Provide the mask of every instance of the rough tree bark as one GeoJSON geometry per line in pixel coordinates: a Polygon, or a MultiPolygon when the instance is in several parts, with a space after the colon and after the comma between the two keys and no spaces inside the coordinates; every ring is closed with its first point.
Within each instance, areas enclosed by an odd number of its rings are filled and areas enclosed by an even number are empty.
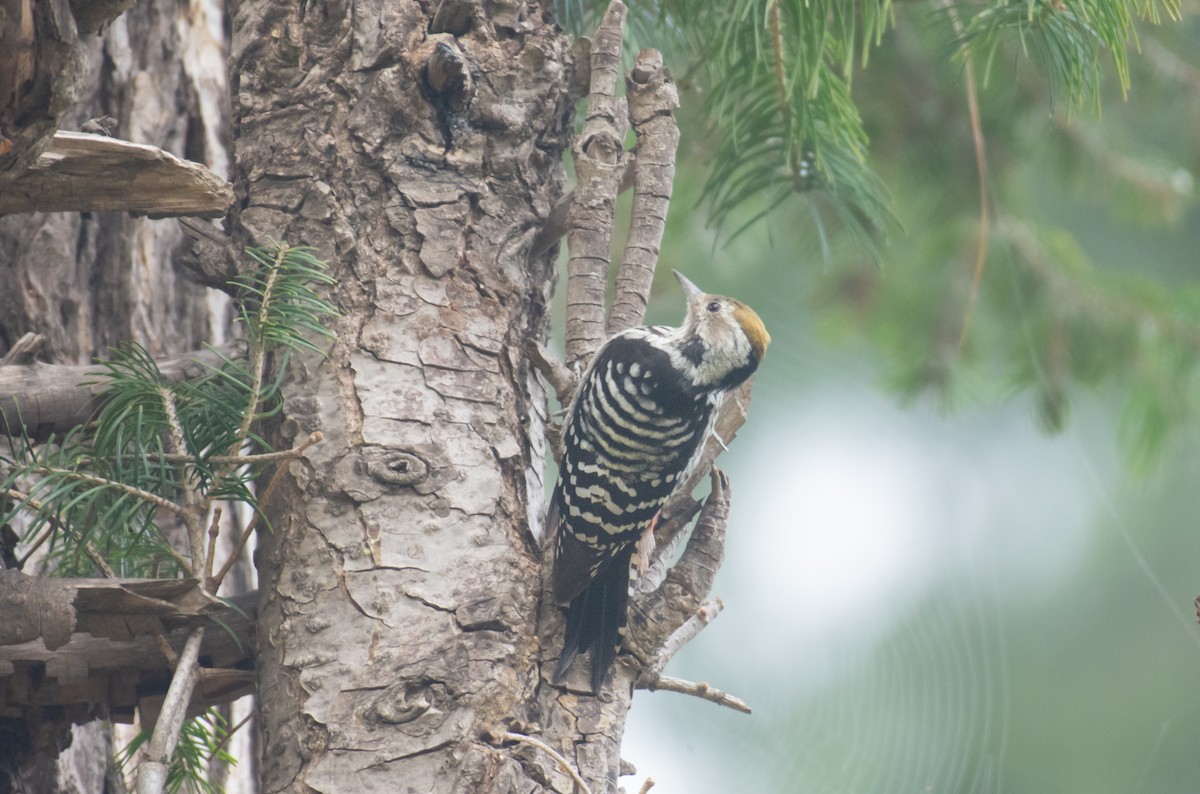
{"type": "Polygon", "coordinates": [[[529,246],[563,187],[561,159],[569,128],[567,41],[553,22],[550,2],[326,4],[254,0],[232,4],[237,190],[244,198],[236,227],[247,241],[273,236],[313,246],[331,263],[338,284],[331,296],[343,313],[328,360],[295,360],[278,432],[286,438],[321,429],[326,439],[294,465],[271,506],[273,530],[260,547],[260,690],[264,790],[471,792],[541,790],[553,761],[526,766],[485,739],[487,732],[536,721],[540,560],[529,526],[541,509],[544,394],[529,366],[525,342],[543,337],[554,262],[548,255],[527,262],[529,246]]]}
{"type": "MultiPolygon", "coordinates": [[[[99,9],[100,3],[28,2],[5,3],[0,40],[0,170],[8,178],[35,162],[56,127],[78,131],[91,119],[109,116],[117,120],[112,133],[125,140],[151,145],[210,166],[219,173],[227,170],[228,119],[219,10],[206,3],[144,2],[112,20],[121,8],[99,9]]],[[[154,222],[113,213],[34,213],[0,218],[0,357],[28,331],[46,338],[42,359],[59,364],[84,364],[116,343],[133,339],[159,356],[183,352],[218,337],[226,324],[224,305],[171,265],[186,249],[175,221],[154,222]]],[[[99,791],[109,759],[109,732],[86,726],[72,728],[73,714],[52,706],[29,720],[0,715],[0,791],[99,791]]]]}
{"type": "MultiPolygon", "coordinates": [[[[237,207],[229,222],[238,246],[277,239],[316,247],[337,278],[330,296],[342,311],[330,355],[290,358],[286,401],[273,429],[282,448],[319,430],[326,439],[288,467],[268,507],[273,528],[260,549],[261,596],[257,627],[264,789],[271,791],[405,790],[427,792],[574,791],[580,774],[595,792],[616,791],[623,723],[635,687],[688,689],[660,675],[669,656],[721,609],[705,599],[721,554],[729,482],[720,475],[679,565],[667,572],[665,562],[700,505],[682,498],[659,526],[662,551],[633,604],[628,642],[610,689],[597,696],[572,679],[557,687],[548,678],[561,642],[561,615],[548,599],[541,521],[547,400],[533,363],[549,373],[561,400],[570,388],[571,369],[545,361],[548,296],[553,284],[552,241],[570,226],[579,333],[568,328],[568,362],[580,366],[602,340],[612,203],[618,190],[636,183],[639,214],[622,266],[609,331],[641,320],[670,192],[676,93],[656,53],[643,53],[629,78],[630,104],[615,98],[623,5],[614,1],[589,60],[593,101],[575,160],[587,159],[574,200],[563,200],[562,154],[571,134],[573,63],[549,2],[442,0],[435,4],[333,4],[242,0],[231,4],[237,207]],[[637,159],[620,145],[630,115],[640,140],[637,159]]],[[[158,315],[110,311],[135,320],[102,342],[133,337],[157,354],[190,336],[158,315]]],[[[37,278],[16,298],[11,335],[33,326],[57,343],[37,278]]],[[[43,263],[46,240],[9,231],[14,260],[43,263]]],[[[120,217],[111,247],[128,253],[140,225],[120,217]]],[[[206,283],[227,272],[233,259],[218,251],[202,269],[206,283]]],[[[719,432],[730,440],[745,409],[733,400],[719,432]]],[[[75,246],[87,244],[86,217],[49,221],[75,231],[75,246]]],[[[688,691],[737,707],[736,701],[699,684],[688,691]]],[[[138,262],[115,273],[143,287],[138,262]]],[[[73,351],[80,358],[100,344],[91,336],[73,351]]],[[[80,262],[92,254],[66,247],[80,262]]]]}
{"type": "MultiPolygon", "coordinates": [[[[630,656],[622,656],[611,690],[597,697],[575,682],[553,687],[548,678],[561,640],[561,615],[545,596],[546,561],[540,548],[546,400],[531,359],[545,337],[547,297],[554,275],[545,228],[562,224],[562,153],[571,132],[570,55],[548,2],[379,4],[309,6],[299,2],[240,0],[232,5],[236,144],[235,184],[242,199],[233,229],[246,243],[272,236],[317,247],[337,278],[330,297],[343,312],[329,356],[293,359],[278,428],[281,446],[319,429],[326,440],[293,464],[269,509],[273,528],[260,549],[259,665],[266,791],[571,792],[576,771],[596,793],[617,791],[620,737],[634,687],[667,688],[659,674],[668,657],[721,608],[704,600],[720,558],[729,485],[722,475],[679,569],[663,574],[663,560],[631,617],[630,656]]],[[[598,161],[569,206],[586,286],[587,334],[568,333],[568,361],[584,359],[602,341],[612,197],[627,179],[630,154],[620,152],[627,105],[613,98],[624,6],[614,2],[590,60],[595,120],[608,131],[585,135],[577,151],[598,161]]],[[[647,214],[665,214],[673,137],[650,117],[674,111],[675,88],[653,54],[639,60],[631,89],[646,94],[636,121],[655,142],[638,185],[647,214]]],[[[637,233],[623,291],[647,290],[662,228],[637,233]]],[[[667,541],[700,507],[687,498],[662,530],[667,541]]],[[[645,299],[630,294],[618,324],[638,321],[645,299]]],[[[722,435],[730,439],[743,414],[733,400],[722,435]]],[[[569,369],[542,364],[562,388],[569,388],[569,369]]]]}

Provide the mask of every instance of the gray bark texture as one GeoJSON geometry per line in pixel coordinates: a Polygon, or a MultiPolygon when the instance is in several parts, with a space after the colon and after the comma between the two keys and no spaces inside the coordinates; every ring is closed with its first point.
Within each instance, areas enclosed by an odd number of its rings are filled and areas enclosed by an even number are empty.
{"type": "MultiPolygon", "coordinates": [[[[55,130],[93,128],[87,121],[108,116],[117,120],[111,132],[124,140],[143,143],[204,164],[218,173],[227,173],[228,118],[219,9],[214,17],[211,5],[147,0],[117,18],[122,3],[6,0],[0,4],[0,162],[0,182],[19,178],[49,146],[55,130]]],[[[158,356],[182,353],[219,338],[227,322],[223,305],[172,265],[187,248],[176,221],[155,221],[114,213],[31,213],[0,216],[0,359],[27,332],[45,338],[39,357],[55,365],[86,364],[118,342],[137,340],[158,356]]],[[[20,716],[0,715],[0,792],[101,791],[112,747],[109,729],[103,725],[71,726],[88,715],[52,704],[20,716]]],[[[51,663],[34,659],[19,665],[41,689],[67,689],[81,680],[105,682],[104,664],[37,668],[51,663]]],[[[97,709],[93,716],[106,717],[106,709],[97,709]]]]}
{"type": "MultiPolygon", "coordinates": [[[[579,368],[603,339],[613,197],[632,180],[646,221],[630,237],[614,326],[641,319],[670,193],[675,91],[659,59],[645,53],[631,79],[631,104],[615,97],[623,6],[614,1],[591,54],[589,127],[576,148],[581,187],[564,202],[562,154],[571,141],[574,63],[549,0],[327,3],[233,0],[230,4],[234,209],[227,220],[232,246],[210,224],[188,226],[204,283],[217,283],[237,262],[241,246],[279,241],[314,247],[336,278],[328,296],[342,312],[327,356],[295,355],[287,359],[285,402],[272,421],[277,448],[289,448],[320,430],[323,441],[288,463],[266,507],[272,529],[260,534],[257,652],[263,791],[573,792],[579,775],[596,794],[616,792],[621,734],[634,687],[688,689],[659,675],[672,654],[720,610],[705,599],[720,557],[729,482],[714,474],[712,496],[676,567],[666,569],[699,505],[686,496],[666,511],[658,529],[660,553],[631,610],[629,636],[611,685],[596,697],[580,679],[556,687],[548,680],[562,641],[562,616],[548,596],[549,555],[541,546],[548,401],[531,356],[568,389],[570,370],[545,358],[548,303],[554,280],[553,229],[571,225],[574,325],[568,317],[568,363],[579,368]],[[638,154],[621,151],[629,115],[639,136],[638,154]]],[[[25,331],[43,334],[54,363],[80,362],[118,341],[136,339],[158,357],[222,338],[202,292],[163,263],[183,260],[185,244],[177,226],[88,213],[0,218],[0,272],[22,286],[0,294],[0,343],[10,345],[25,331]]],[[[74,84],[80,103],[64,124],[107,113],[117,117],[120,137],[157,146],[226,173],[211,50],[220,50],[220,26],[165,2],[147,2],[120,17],[86,51],[99,85],[74,84]]],[[[28,733],[22,756],[54,754],[67,738],[60,728],[45,738],[28,733]]],[[[745,410],[733,402],[721,436],[730,439],[745,410]]]]}
{"type": "Polygon", "coordinates": [[[285,441],[320,429],[326,439],[294,464],[270,506],[273,527],[260,546],[260,690],[264,791],[571,792],[571,782],[550,757],[527,745],[500,747],[500,732],[535,732],[534,723],[556,726],[540,736],[570,756],[580,733],[545,691],[537,629],[543,566],[532,534],[542,508],[545,393],[530,369],[528,342],[544,338],[553,263],[548,255],[528,262],[529,247],[563,188],[562,157],[570,127],[568,46],[546,2],[325,4],[245,0],[232,4],[237,190],[244,200],[234,228],[249,241],[271,236],[316,247],[338,281],[330,296],[343,312],[329,357],[293,359],[279,430],[285,441]]]}
{"type": "MultiPolygon", "coordinates": [[[[224,328],[224,316],[214,320],[203,289],[169,265],[186,251],[185,240],[175,221],[156,222],[114,213],[31,213],[0,216],[0,281],[8,286],[0,292],[0,355],[30,330],[49,339],[45,357],[54,363],[82,364],[117,342],[140,341],[156,356],[181,353],[213,338],[215,326],[224,328]]],[[[39,21],[54,11],[52,30],[56,47],[40,39],[38,52],[57,51],[59,60],[36,71],[32,89],[19,97],[23,113],[0,114],[0,133],[18,144],[0,163],[6,178],[33,164],[51,140],[55,122],[67,131],[82,128],[87,120],[109,116],[117,119],[113,133],[124,140],[152,145],[178,156],[206,164],[219,174],[227,171],[225,92],[220,38],[213,38],[202,4],[192,13],[185,3],[143,2],[111,22],[103,35],[77,33],[68,3],[32,3],[39,21]],[[14,119],[27,113],[34,119],[19,128],[14,119]]]]}

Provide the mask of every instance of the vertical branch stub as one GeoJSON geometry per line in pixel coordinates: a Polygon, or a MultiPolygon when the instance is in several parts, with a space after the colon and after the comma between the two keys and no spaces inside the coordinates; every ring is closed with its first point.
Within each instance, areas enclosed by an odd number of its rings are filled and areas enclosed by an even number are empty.
{"type": "Polygon", "coordinates": [[[617,279],[613,303],[608,322],[608,334],[613,334],[642,323],[644,317],[662,240],[673,186],[676,152],[680,136],[673,112],[679,107],[678,91],[659,51],[648,49],[641,52],[626,79],[630,119],[638,139],[634,169],[634,195],[632,204],[630,229],[617,279]]]}
{"type": "Polygon", "coordinates": [[[619,182],[621,153],[628,124],[624,104],[615,97],[626,7],[620,0],[614,0],[604,15],[593,40],[587,116],[582,134],[573,149],[578,184],[570,209],[570,230],[568,234],[568,267],[566,335],[566,365],[579,372],[605,339],[605,300],[613,221],[613,211],[619,182]]]}

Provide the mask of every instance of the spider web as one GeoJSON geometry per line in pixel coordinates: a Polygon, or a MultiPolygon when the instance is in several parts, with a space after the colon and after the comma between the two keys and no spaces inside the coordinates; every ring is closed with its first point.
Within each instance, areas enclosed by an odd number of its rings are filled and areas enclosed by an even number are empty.
{"type": "MultiPolygon", "coordinates": [[[[1047,438],[1032,427],[1027,406],[945,419],[903,410],[846,379],[806,397],[797,409],[779,410],[796,395],[772,394],[770,382],[758,385],[750,423],[722,464],[733,476],[734,498],[725,563],[714,590],[727,604],[726,612],[673,662],[667,673],[707,682],[745,698],[756,710],[751,718],[670,693],[640,694],[630,717],[622,754],[640,769],[622,785],[636,792],[648,775],[656,780],[655,794],[750,792],[1090,792],[1191,791],[1200,785],[1200,762],[1193,751],[1200,734],[1200,635],[1187,609],[1200,586],[1200,573],[1174,559],[1200,559],[1200,544],[1177,513],[1163,513],[1164,530],[1148,551],[1137,545],[1148,529],[1130,527],[1115,499],[1122,490],[1123,465],[1107,441],[1114,435],[1102,405],[1083,406],[1066,438],[1047,438]]],[[[1168,483],[1130,496],[1158,504],[1168,483]]]]}

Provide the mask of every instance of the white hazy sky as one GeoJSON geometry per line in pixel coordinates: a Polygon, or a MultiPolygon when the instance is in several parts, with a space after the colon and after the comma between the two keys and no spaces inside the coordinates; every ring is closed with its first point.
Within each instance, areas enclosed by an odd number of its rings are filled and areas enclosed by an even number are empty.
{"type": "MultiPolygon", "coordinates": [[[[1087,470],[1112,470],[1111,450],[1100,450],[1101,464],[1084,461],[1076,439],[1047,437],[1034,428],[1026,405],[947,418],[901,408],[888,398],[859,387],[835,385],[807,398],[788,415],[754,416],[722,464],[732,477],[734,498],[725,562],[713,593],[725,599],[727,609],[667,672],[704,679],[741,696],[765,712],[811,699],[840,672],[862,660],[902,620],[940,588],[966,586],[995,599],[999,582],[1006,598],[1042,599],[1077,568],[1088,549],[1088,527],[1098,511],[1096,485],[1087,470]],[[745,692],[720,677],[731,669],[750,679],[745,692]]],[[[668,693],[636,695],[622,754],[640,770],[636,778],[622,779],[626,792],[636,792],[648,775],[655,779],[654,794],[721,794],[762,791],[740,770],[724,769],[725,759],[690,747],[671,698],[684,697],[668,693]]]]}

